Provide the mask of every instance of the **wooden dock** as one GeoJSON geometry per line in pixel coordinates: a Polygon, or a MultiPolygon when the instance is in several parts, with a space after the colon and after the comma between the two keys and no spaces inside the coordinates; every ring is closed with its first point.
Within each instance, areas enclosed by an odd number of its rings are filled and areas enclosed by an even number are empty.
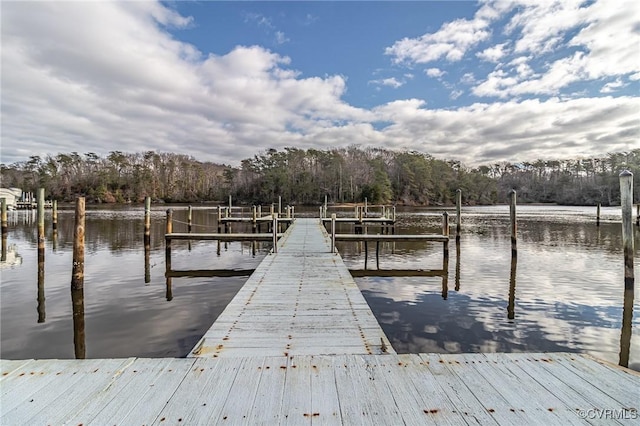
{"type": "Polygon", "coordinates": [[[146,359],[142,358],[76,360],[1,360],[0,365],[0,424],[5,425],[139,425],[281,424],[285,425],[342,424],[354,425],[517,424],[571,425],[576,424],[640,424],[640,373],[577,354],[395,354],[339,255],[331,253],[331,240],[318,219],[297,219],[278,241],[278,250],[268,255],[187,358],[146,359]]]}
{"type": "Polygon", "coordinates": [[[337,253],[331,254],[331,239],[318,219],[296,219],[294,224],[279,241],[277,253],[270,253],[257,268],[246,283],[193,350],[191,356],[224,357],[241,357],[258,355],[285,356],[289,355],[370,354],[392,352],[391,346],[341,258],[337,253]]]}
{"type": "Polygon", "coordinates": [[[2,393],[0,423],[4,425],[139,425],[282,424],[301,425],[324,424],[413,425],[446,424],[516,425],[523,424],[566,425],[585,424],[640,424],[638,391],[640,378],[637,373],[607,365],[585,356],[570,354],[472,354],[458,355],[414,354],[404,355],[271,356],[166,359],[50,360],[2,361],[0,387],[2,393]]]}

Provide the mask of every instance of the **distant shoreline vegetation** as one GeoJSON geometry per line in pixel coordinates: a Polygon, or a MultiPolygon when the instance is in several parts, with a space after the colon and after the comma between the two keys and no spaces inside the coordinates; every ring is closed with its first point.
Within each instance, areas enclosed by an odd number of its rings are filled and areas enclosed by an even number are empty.
{"type": "Polygon", "coordinates": [[[286,148],[281,151],[271,149],[242,161],[239,167],[200,161],[188,155],[156,152],[128,153],[113,151],[103,157],[91,152],[49,155],[44,158],[33,156],[27,161],[0,166],[3,187],[16,187],[31,192],[44,187],[47,199],[69,202],[79,195],[86,196],[88,203],[137,203],[149,196],[156,202],[195,203],[226,200],[230,194],[237,204],[271,204],[279,195],[286,204],[312,205],[322,203],[326,195],[331,203],[369,202],[419,206],[448,205],[454,204],[456,189],[462,189],[463,205],[486,205],[506,202],[508,190],[517,189],[519,203],[553,203],[567,205],[617,205],[620,199],[618,174],[625,169],[634,173],[634,200],[640,199],[640,149],[619,153],[611,153],[602,158],[550,160],[516,163],[503,162],[471,168],[455,161],[437,159],[426,153],[351,146],[328,150],[286,148]]]}

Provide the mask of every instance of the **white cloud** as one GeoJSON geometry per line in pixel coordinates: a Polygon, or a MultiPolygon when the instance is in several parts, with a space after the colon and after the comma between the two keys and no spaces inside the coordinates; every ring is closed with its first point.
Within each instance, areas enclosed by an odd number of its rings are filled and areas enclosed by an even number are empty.
{"type": "Polygon", "coordinates": [[[390,78],[381,79],[375,80],[370,80],[369,83],[379,85],[386,86],[394,88],[398,88],[402,86],[406,83],[405,81],[401,81],[395,78],[396,77],[392,77],[390,78]]]}
{"type": "Polygon", "coordinates": [[[277,44],[283,44],[291,40],[285,36],[284,32],[278,31],[276,31],[275,36],[275,40],[277,44]]]}
{"type": "Polygon", "coordinates": [[[449,97],[453,100],[458,99],[464,92],[461,90],[455,90],[451,92],[449,97]]]}
{"type": "Polygon", "coordinates": [[[443,24],[436,33],[428,33],[416,38],[403,38],[385,49],[385,54],[392,56],[394,63],[427,63],[443,59],[452,62],[461,60],[468,50],[489,39],[491,34],[490,23],[497,15],[493,5],[483,5],[471,20],[465,19],[459,19],[443,24]]]}
{"type": "MultiPolygon", "coordinates": [[[[190,26],[192,21],[165,8],[158,2],[65,2],[55,3],[5,2],[2,6],[2,161],[9,163],[37,155],[76,151],[103,154],[116,150],[131,152],[154,150],[186,153],[200,159],[234,164],[266,148],[294,147],[324,149],[354,144],[423,151],[440,157],[460,160],[470,165],[504,160],[525,161],[539,158],[585,156],[636,148],[640,130],[636,114],[640,107],[639,97],[603,97],[516,101],[509,97],[523,93],[552,93],[578,79],[598,74],[590,64],[599,48],[554,60],[543,73],[536,73],[530,58],[534,53],[520,55],[480,80],[476,70],[464,74],[460,82],[480,81],[474,90],[489,96],[502,96],[506,101],[455,108],[430,109],[423,99],[394,100],[369,110],[352,106],[343,100],[347,87],[346,77],[339,75],[302,77],[295,67],[295,60],[258,46],[239,46],[223,54],[210,54],[173,38],[165,26],[190,26]]],[[[476,14],[476,19],[487,21],[503,15],[502,9],[486,4],[476,14]]],[[[377,84],[398,87],[411,77],[406,75],[400,78],[380,78],[377,84]]],[[[597,28],[586,27],[574,36],[589,39],[597,28]]],[[[470,48],[462,36],[454,42],[458,49],[470,48]]],[[[623,75],[601,80],[606,81],[627,81],[623,75]]],[[[459,96],[454,85],[448,85],[451,96],[459,96]]],[[[589,46],[606,46],[601,41],[589,46]]],[[[619,51],[628,53],[626,44],[619,51]]]]}
{"type": "Polygon", "coordinates": [[[484,61],[492,62],[496,63],[506,54],[505,50],[508,43],[503,43],[488,48],[482,51],[477,53],[476,56],[480,59],[484,61]]]}
{"type": "Polygon", "coordinates": [[[428,68],[425,72],[429,77],[433,77],[435,78],[443,76],[445,73],[446,72],[438,68],[428,68]]]}
{"type": "Polygon", "coordinates": [[[638,27],[640,20],[640,8],[631,0],[622,0],[614,4],[600,0],[586,4],[580,0],[522,3],[506,27],[507,33],[515,38],[515,52],[521,55],[514,58],[508,66],[500,66],[498,70],[491,73],[472,92],[479,96],[496,96],[502,98],[525,95],[559,95],[563,89],[576,82],[594,81],[602,78],[632,75],[640,71],[640,63],[637,59],[640,34],[638,27]],[[545,67],[533,65],[535,61],[545,60],[545,67]]]}
{"type": "Polygon", "coordinates": [[[359,121],[371,115],[367,111],[352,107],[341,100],[347,85],[343,76],[299,78],[299,73],[287,68],[291,60],[257,46],[239,47],[224,55],[203,55],[192,46],[175,40],[159,26],[153,15],[171,17],[171,13],[157,14],[158,4],[134,2],[46,3],[3,3],[2,50],[2,94],[3,134],[2,161],[12,161],[32,155],[85,150],[89,144],[95,152],[142,150],[155,149],[189,153],[198,157],[227,162],[252,155],[257,145],[268,139],[274,147],[287,146],[299,136],[286,131],[291,126],[301,129],[328,127],[339,121],[359,121]],[[148,7],[146,15],[140,11],[148,7]]]}
{"type": "Polygon", "coordinates": [[[272,19],[258,13],[247,13],[245,16],[245,22],[251,22],[256,24],[257,26],[264,27],[271,30],[276,28],[273,24],[272,19]]]}
{"type": "MultiPolygon", "coordinates": [[[[472,19],[459,19],[443,24],[438,31],[413,38],[405,38],[397,41],[384,52],[392,56],[395,63],[410,64],[425,64],[443,60],[453,62],[474,56],[481,60],[496,63],[496,68],[484,77],[476,72],[477,87],[471,92],[478,96],[508,98],[527,96],[558,96],[572,84],[614,77],[631,78],[639,72],[638,49],[640,42],[640,8],[634,0],[621,0],[613,3],[603,0],[552,0],[539,2],[527,0],[485,0],[472,19]],[[502,31],[493,25],[501,20],[509,19],[502,33],[511,39],[498,43],[490,43],[502,31]]],[[[432,77],[439,71],[446,72],[441,66],[428,68],[425,72],[432,77]]]]}
{"type": "Polygon", "coordinates": [[[380,119],[385,118],[394,122],[382,131],[388,147],[399,149],[414,149],[427,152],[440,157],[458,159],[471,165],[499,161],[530,161],[540,158],[573,158],[577,153],[587,156],[632,149],[637,146],[637,139],[640,135],[640,126],[637,121],[637,112],[640,108],[640,99],[629,97],[586,98],[564,101],[553,98],[547,101],[533,100],[487,104],[474,104],[468,107],[452,110],[438,109],[432,110],[424,108],[425,104],[422,100],[396,101],[374,109],[380,119]]]}
{"type": "Polygon", "coordinates": [[[460,82],[467,85],[474,84],[476,81],[475,77],[473,73],[469,72],[470,73],[465,73],[461,78],[460,82]]]}
{"type": "Polygon", "coordinates": [[[611,93],[615,92],[626,85],[621,79],[616,79],[615,81],[611,82],[605,84],[600,91],[602,93],[611,93]]]}

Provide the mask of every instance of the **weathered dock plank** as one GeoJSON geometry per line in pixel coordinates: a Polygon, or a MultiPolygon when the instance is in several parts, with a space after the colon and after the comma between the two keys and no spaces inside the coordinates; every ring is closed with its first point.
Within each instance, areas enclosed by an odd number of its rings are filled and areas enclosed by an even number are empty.
{"type": "Polygon", "coordinates": [[[28,374],[17,375],[15,380],[3,380],[0,419],[1,425],[46,424],[176,424],[371,424],[505,424],[640,424],[638,390],[640,386],[640,374],[601,363],[579,354],[482,354],[447,355],[429,354],[403,355],[347,355],[266,356],[217,358],[90,360],[37,360],[29,362],[28,374]],[[599,386],[597,380],[608,373],[615,377],[621,375],[618,387],[599,386]],[[32,387],[40,379],[48,379],[46,386],[32,387]]]}
{"type": "Polygon", "coordinates": [[[331,253],[331,243],[328,235],[318,219],[297,219],[278,243],[278,251],[268,255],[193,350],[190,356],[222,357],[235,356],[255,356],[263,350],[263,354],[276,355],[381,354],[383,342],[387,352],[393,352],[392,348],[352,277],[338,254],[331,253]]]}
{"type": "Polygon", "coordinates": [[[421,241],[444,242],[449,241],[449,237],[445,235],[435,234],[407,235],[401,235],[397,234],[393,235],[385,234],[336,234],[335,239],[338,241],[378,241],[383,242],[387,241],[396,242],[410,242],[421,241]]]}
{"type": "MultiPolygon", "coordinates": [[[[212,240],[232,242],[235,241],[272,241],[273,237],[273,233],[255,233],[251,234],[245,233],[169,233],[165,235],[165,240],[212,240]]],[[[283,237],[282,233],[277,234],[278,238],[283,237]]]]}

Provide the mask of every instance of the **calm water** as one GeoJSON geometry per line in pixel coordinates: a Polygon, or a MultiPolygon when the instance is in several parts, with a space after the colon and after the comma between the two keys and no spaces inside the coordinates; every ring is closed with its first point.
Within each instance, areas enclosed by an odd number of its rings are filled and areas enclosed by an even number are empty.
{"type": "MultiPolygon", "coordinates": [[[[481,352],[563,351],[587,353],[615,363],[628,362],[630,367],[640,371],[640,296],[624,290],[619,208],[604,208],[602,226],[595,227],[594,208],[519,206],[518,262],[512,262],[507,206],[463,208],[463,233],[459,247],[452,240],[446,274],[431,276],[368,276],[355,279],[396,351],[403,353],[432,352],[448,353],[481,352]]],[[[246,280],[247,276],[165,278],[164,223],[166,206],[154,206],[152,213],[152,244],[146,263],[143,241],[143,207],[94,209],[87,212],[84,302],[84,315],[76,313],[74,347],[74,319],[70,289],[73,234],[73,211],[60,210],[58,233],[54,237],[48,216],[44,271],[38,271],[36,226],[34,212],[10,212],[7,260],[1,263],[0,308],[2,358],[73,358],[78,344],[85,344],[87,358],[140,356],[145,357],[185,356],[218,316],[246,280]],[[84,321],[84,335],[78,334],[84,321]]],[[[216,242],[173,242],[172,270],[230,269],[239,270],[254,269],[271,248],[269,243],[258,243],[254,251],[251,243],[229,243],[218,248],[216,242]]],[[[367,270],[443,270],[443,259],[441,243],[382,243],[377,266],[374,243],[368,245],[367,270]]],[[[440,233],[441,210],[409,209],[398,213],[397,233],[440,233]]],[[[344,243],[337,246],[349,269],[364,270],[365,254],[363,243],[344,243]]],[[[216,232],[216,211],[195,208],[193,216],[194,232],[216,232]]],[[[174,232],[186,231],[186,211],[174,211],[174,232]]],[[[636,227],[636,270],[640,270],[639,233],[636,227]]],[[[368,233],[378,233],[380,228],[370,227],[368,233]]],[[[352,232],[347,225],[339,231],[352,232]]]]}

